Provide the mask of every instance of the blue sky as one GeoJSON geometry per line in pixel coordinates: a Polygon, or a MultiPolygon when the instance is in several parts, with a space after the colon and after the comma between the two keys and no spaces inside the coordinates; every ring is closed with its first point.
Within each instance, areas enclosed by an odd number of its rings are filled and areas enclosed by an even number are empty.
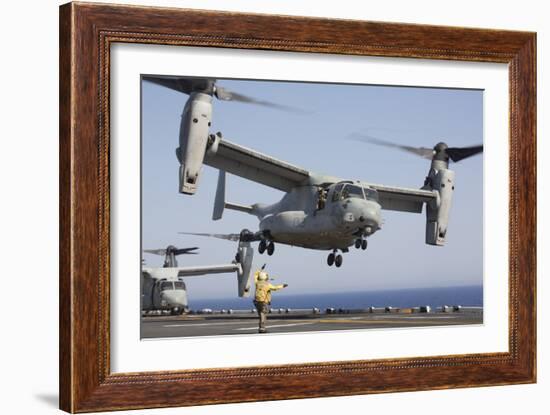
{"type": "MultiPolygon", "coordinates": [[[[440,140],[452,146],[474,145],[483,141],[483,91],[430,88],[256,81],[218,80],[220,86],[257,98],[304,109],[307,113],[292,113],[242,103],[214,101],[212,132],[221,131],[226,139],[316,172],[377,183],[420,188],[429,168],[429,161],[390,149],[361,143],[348,139],[351,134],[362,133],[408,145],[431,147],[440,140]]],[[[287,294],[469,285],[481,285],[483,276],[483,156],[477,156],[450,166],[456,173],[456,186],[446,245],[442,248],[424,244],[425,214],[383,211],[384,227],[369,239],[369,248],[365,251],[350,249],[341,268],[326,266],[327,252],[278,245],[274,256],[255,254],[254,266],[260,266],[265,262],[276,281],[289,283],[287,294]]],[[[178,231],[199,232],[235,233],[244,228],[257,230],[259,220],[247,214],[225,210],[223,219],[213,222],[211,217],[218,170],[204,165],[198,192],[193,196],[178,194],[178,164],[176,156],[180,115],[188,96],[144,81],[142,87],[142,244],[144,248],[161,248],[171,244],[181,247],[200,246],[200,254],[179,257],[180,266],[228,263],[236,252],[236,243],[214,239],[180,235],[178,231]]],[[[226,197],[228,201],[245,204],[275,202],[283,196],[282,192],[228,174],[226,197]]],[[[187,278],[189,296],[196,298],[219,298],[236,296],[236,276],[230,274],[187,278]]],[[[145,254],[148,266],[162,265],[162,258],[145,254]]]]}

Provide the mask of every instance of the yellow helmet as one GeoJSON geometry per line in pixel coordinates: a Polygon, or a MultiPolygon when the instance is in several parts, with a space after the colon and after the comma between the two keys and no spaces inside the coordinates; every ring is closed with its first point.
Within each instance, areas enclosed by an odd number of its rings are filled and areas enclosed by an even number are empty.
{"type": "Polygon", "coordinates": [[[268,274],[266,272],[262,271],[261,271],[258,276],[258,280],[261,281],[267,281],[268,279],[268,274]]]}

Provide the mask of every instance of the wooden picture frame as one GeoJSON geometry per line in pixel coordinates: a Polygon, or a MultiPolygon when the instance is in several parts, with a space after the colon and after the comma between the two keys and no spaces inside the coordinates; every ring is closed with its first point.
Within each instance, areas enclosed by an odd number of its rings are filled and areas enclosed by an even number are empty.
{"type": "Polygon", "coordinates": [[[69,412],[83,412],[328,396],[527,383],[536,381],[536,34],[525,32],[251,14],[98,4],[70,3],[60,7],[60,408],[69,412]],[[109,122],[109,92],[110,46],[116,42],[340,54],[507,63],[509,67],[510,138],[509,309],[509,352],[413,358],[293,364],[276,366],[135,373],[110,373],[110,315],[109,122]]]}

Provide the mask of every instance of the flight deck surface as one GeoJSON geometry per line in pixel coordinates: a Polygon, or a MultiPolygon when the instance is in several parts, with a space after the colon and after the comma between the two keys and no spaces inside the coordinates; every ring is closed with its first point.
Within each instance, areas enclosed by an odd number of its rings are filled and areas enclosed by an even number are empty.
{"type": "MultiPolygon", "coordinates": [[[[448,312],[436,311],[428,313],[415,313],[387,312],[381,313],[359,312],[314,313],[310,312],[276,312],[268,314],[267,327],[268,333],[287,333],[343,330],[401,328],[459,325],[483,324],[483,308],[469,308],[456,312],[448,312]]],[[[258,328],[258,320],[257,313],[243,311],[230,314],[191,314],[180,316],[167,316],[143,317],[141,335],[143,339],[162,338],[231,335],[257,334],[258,328]]]]}

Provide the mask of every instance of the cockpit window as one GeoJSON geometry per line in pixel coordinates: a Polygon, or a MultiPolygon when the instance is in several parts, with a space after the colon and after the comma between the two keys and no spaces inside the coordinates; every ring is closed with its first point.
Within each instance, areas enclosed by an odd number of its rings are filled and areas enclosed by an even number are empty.
{"type": "Polygon", "coordinates": [[[335,186],[332,197],[333,202],[350,198],[357,198],[361,199],[372,200],[378,202],[379,198],[376,190],[369,188],[364,188],[358,185],[349,183],[340,183],[335,186]]]}
{"type": "Polygon", "coordinates": [[[362,187],[355,185],[353,185],[347,184],[342,191],[341,199],[354,198],[358,198],[363,199],[365,198],[362,187]]]}
{"type": "Polygon", "coordinates": [[[184,285],[183,281],[175,281],[174,284],[175,289],[185,289],[185,285],[184,285]]]}
{"type": "Polygon", "coordinates": [[[160,289],[163,290],[173,290],[174,288],[174,282],[172,281],[163,281],[161,284],[160,289]]]}
{"type": "Polygon", "coordinates": [[[334,189],[333,194],[332,201],[336,201],[340,200],[341,196],[341,192],[342,188],[344,185],[342,184],[338,184],[334,189]]]}
{"type": "Polygon", "coordinates": [[[335,186],[333,193],[332,200],[333,202],[350,198],[357,198],[361,199],[372,200],[378,202],[379,198],[376,190],[369,188],[364,188],[358,185],[349,183],[340,183],[335,186]]]}

